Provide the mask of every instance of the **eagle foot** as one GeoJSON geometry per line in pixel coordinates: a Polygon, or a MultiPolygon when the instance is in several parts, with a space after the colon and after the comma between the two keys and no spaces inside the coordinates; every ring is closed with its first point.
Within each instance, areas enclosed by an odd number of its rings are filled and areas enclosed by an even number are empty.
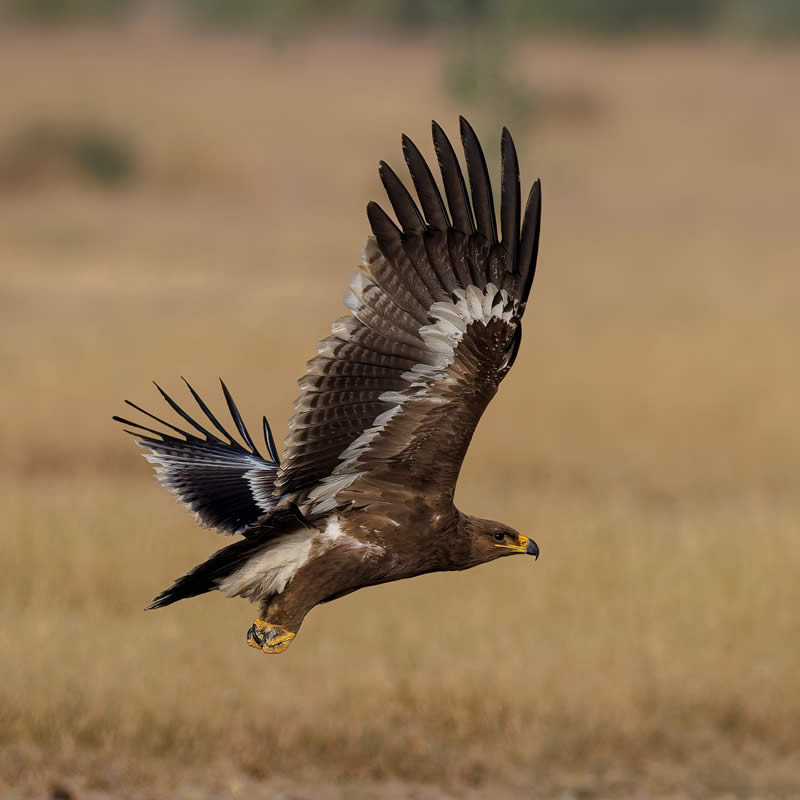
{"type": "Polygon", "coordinates": [[[248,631],[247,636],[247,645],[269,654],[276,654],[285,651],[289,646],[296,634],[278,625],[274,625],[263,620],[256,619],[248,631]]]}

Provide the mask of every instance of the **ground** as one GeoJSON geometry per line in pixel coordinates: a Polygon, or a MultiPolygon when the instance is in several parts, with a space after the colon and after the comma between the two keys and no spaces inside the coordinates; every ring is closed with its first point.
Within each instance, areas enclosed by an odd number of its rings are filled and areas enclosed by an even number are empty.
{"type": "MultiPolygon", "coordinates": [[[[477,431],[456,496],[465,511],[502,520],[538,541],[541,559],[508,559],[462,574],[436,575],[363,591],[313,611],[288,653],[269,659],[244,644],[256,608],[215,595],[146,614],[140,609],[169,582],[224,542],[202,530],[156,485],[134,446],[109,419],[126,397],[156,408],[153,378],[180,395],[182,373],[220,409],[216,375],[223,375],[254,429],[264,412],[281,438],[304,363],[335,317],[366,232],[365,201],[383,198],[375,168],[380,157],[399,168],[401,130],[430,154],[429,119],[455,132],[458,108],[440,92],[442,49],[435,43],[328,34],[273,50],[252,39],[190,37],[155,25],[116,31],[0,32],[0,74],[18,76],[0,95],[0,117],[9,133],[34,119],[93,119],[129,136],[140,157],[138,181],[114,191],[92,188],[60,174],[0,190],[1,404],[3,419],[0,665],[0,797],[41,797],[60,785],[80,798],[343,797],[786,797],[800,794],[800,491],[800,428],[797,424],[800,256],[796,216],[800,107],[794,100],[800,53],[728,42],[529,43],[515,65],[536,87],[591,98],[590,115],[539,117],[514,131],[525,180],[543,177],[545,213],[540,265],[519,358],[477,431]]],[[[502,121],[473,110],[472,120],[493,154],[502,121]]]]}

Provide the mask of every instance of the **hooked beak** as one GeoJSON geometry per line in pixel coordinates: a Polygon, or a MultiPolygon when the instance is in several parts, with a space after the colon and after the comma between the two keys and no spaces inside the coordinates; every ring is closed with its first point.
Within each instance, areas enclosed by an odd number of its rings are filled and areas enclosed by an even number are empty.
{"type": "Polygon", "coordinates": [[[494,546],[501,548],[511,550],[514,552],[532,555],[537,559],[539,555],[539,548],[535,541],[523,535],[519,535],[519,545],[503,545],[499,544],[494,546]]]}

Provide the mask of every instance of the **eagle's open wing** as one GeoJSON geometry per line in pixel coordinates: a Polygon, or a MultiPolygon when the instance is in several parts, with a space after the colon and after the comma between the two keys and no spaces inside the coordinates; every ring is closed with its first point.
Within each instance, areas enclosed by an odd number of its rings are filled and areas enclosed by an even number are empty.
{"type": "Polygon", "coordinates": [[[215,432],[202,425],[182,408],[156,383],[157,388],[166,402],[188,425],[190,430],[177,427],[129,401],[128,405],[171,431],[167,433],[119,416],[114,416],[147,452],[144,457],[154,465],[159,482],[175,494],[196,517],[200,524],[228,533],[244,533],[247,527],[272,510],[274,481],[279,467],[278,455],[267,419],[263,418],[263,430],[268,459],[262,456],[250,435],[235,403],[225,384],[221,380],[221,387],[230,413],[244,446],[230,434],[187,381],[189,391],[215,432]]]}
{"type": "Polygon", "coordinates": [[[503,130],[500,238],[486,163],[474,131],[462,117],[461,134],[466,157],[472,204],[454,150],[441,128],[434,122],[433,135],[447,200],[446,206],[430,171],[415,144],[403,136],[403,149],[422,211],[390,167],[382,162],[379,172],[400,227],[374,202],[366,208],[374,236],[364,245],[363,264],[352,280],[345,302],[352,314],[338,319],[307,366],[286,442],[285,460],[276,477],[274,493],[279,504],[296,503],[309,514],[321,514],[336,508],[377,503],[396,487],[436,490],[452,497],[460,467],[479,418],[514,360],[521,341],[521,321],[535,272],[541,212],[540,182],[532,185],[520,231],[520,191],[517,156],[510,134],[503,130]]]}

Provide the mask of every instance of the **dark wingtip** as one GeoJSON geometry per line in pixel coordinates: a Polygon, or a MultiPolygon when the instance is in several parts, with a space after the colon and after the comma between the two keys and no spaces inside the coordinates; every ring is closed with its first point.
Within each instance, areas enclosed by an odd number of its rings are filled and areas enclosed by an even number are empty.
{"type": "MultiPolygon", "coordinates": [[[[196,403],[209,420],[220,433],[225,436],[231,446],[240,447],[228,431],[222,425],[206,404],[188,381],[188,380],[181,376],[185,384],[189,390],[196,403]]],[[[182,410],[177,409],[179,413],[183,416],[182,410]]],[[[192,418],[188,418],[190,422],[192,418]]]]}
{"type": "MultiPolygon", "coordinates": [[[[181,429],[146,410],[130,400],[123,401],[128,405],[149,418],[154,420],[168,428],[178,433],[187,439],[196,439],[197,437],[181,429]]],[[[149,430],[163,436],[164,434],[145,427],[137,423],[127,423],[132,424],[145,430],[149,430]]]]}
{"type": "Polygon", "coordinates": [[[230,414],[241,436],[254,455],[261,456],[246,427],[246,425],[230,392],[220,376],[219,380],[230,414]]]}
{"type": "Polygon", "coordinates": [[[403,230],[419,233],[425,230],[425,222],[416,204],[405,186],[390,166],[383,159],[379,165],[379,175],[396,216],[403,230]]]}
{"type": "Polygon", "coordinates": [[[510,257],[510,264],[513,271],[517,271],[517,253],[520,235],[520,207],[521,203],[518,160],[515,146],[508,128],[504,126],[501,138],[501,238],[503,246],[510,257]]]}
{"type": "Polygon", "coordinates": [[[213,434],[201,425],[173,400],[170,395],[163,390],[155,381],[152,381],[164,399],[171,408],[176,413],[193,427],[200,432],[209,440],[215,440],[220,441],[213,434]]]}
{"type": "Polygon", "coordinates": [[[462,140],[465,138],[469,138],[479,142],[476,132],[469,122],[463,115],[459,115],[459,129],[462,140]]]}
{"type": "Polygon", "coordinates": [[[404,133],[401,138],[404,157],[421,205],[426,224],[434,230],[445,231],[450,226],[444,202],[428,165],[417,145],[404,133]]]}
{"type": "Polygon", "coordinates": [[[538,255],[541,220],[542,203],[541,198],[541,182],[538,178],[531,188],[525,210],[519,253],[519,267],[521,282],[520,300],[523,307],[526,304],[535,274],[538,255]]]}
{"type": "Polygon", "coordinates": [[[379,242],[388,240],[399,239],[400,231],[391,218],[381,206],[376,201],[370,201],[367,205],[367,216],[372,230],[379,242]]]}
{"type": "Polygon", "coordinates": [[[121,424],[124,426],[129,426],[140,430],[131,430],[127,427],[122,428],[124,432],[140,440],[145,440],[152,441],[152,439],[143,435],[142,431],[153,433],[163,438],[167,435],[153,429],[149,429],[137,423],[117,415],[112,416],[112,420],[121,424]]]}
{"type": "Polygon", "coordinates": [[[475,224],[463,174],[456,155],[451,143],[443,129],[434,119],[432,125],[432,138],[444,186],[450,213],[454,228],[462,233],[469,235],[475,231],[475,224]]]}
{"type": "Polygon", "coordinates": [[[280,466],[280,460],[274,438],[266,416],[262,416],[264,437],[267,450],[274,463],[280,466]]]}
{"type": "Polygon", "coordinates": [[[470,184],[474,214],[478,231],[492,244],[497,243],[497,232],[492,190],[487,166],[484,154],[477,135],[472,127],[464,117],[460,115],[459,119],[461,136],[467,163],[467,168],[470,184]]]}

